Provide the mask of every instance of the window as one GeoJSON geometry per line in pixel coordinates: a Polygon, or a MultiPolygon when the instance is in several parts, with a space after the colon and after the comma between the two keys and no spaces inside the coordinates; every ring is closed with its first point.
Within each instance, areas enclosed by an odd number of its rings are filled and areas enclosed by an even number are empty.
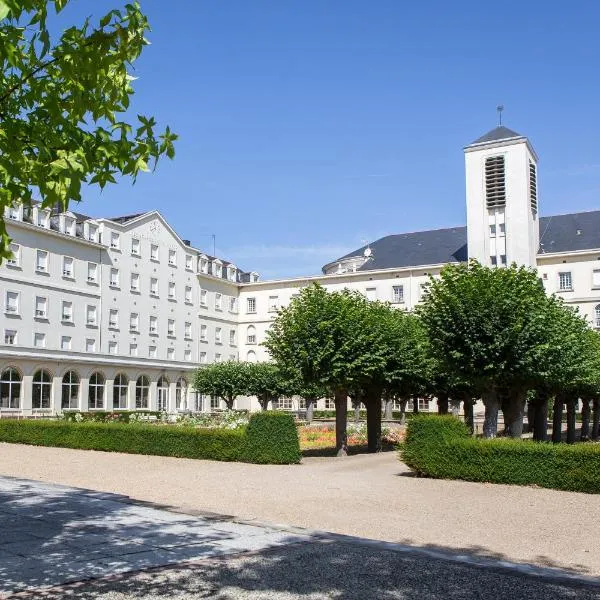
{"type": "Polygon", "coordinates": [[[505,254],[501,254],[503,255],[500,255],[500,261],[502,265],[506,265],[507,263],[507,256],[505,254]]]}
{"type": "Polygon", "coordinates": [[[68,278],[73,278],[74,268],[74,259],[71,257],[66,257],[66,255],[63,259],[63,277],[68,278]]]}
{"type": "Polygon", "coordinates": [[[157,350],[156,346],[149,346],[149,358],[155,359],[156,357],[157,359],[157,350]]]}
{"type": "Polygon", "coordinates": [[[20,212],[18,207],[9,207],[8,212],[8,218],[11,220],[19,220],[20,214],[19,216],[19,212],[20,212]]]}
{"type": "Polygon", "coordinates": [[[216,293],[215,296],[215,309],[217,310],[221,310],[222,308],[222,294],[218,293],[216,293]]]}
{"type": "Polygon", "coordinates": [[[205,352],[200,352],[200,361],[198,361],[202,364],[206,364],[207,362],[207,353],[205,352]]]}
{"type": "Polygon", "coordinates": [[[9,248],[11,255],[7,260],[7,266],[18,267],[20,266],[20,245],[14,243],[10,243],[9,248]]]}
{"type": "Polygon", "coordinates": [[[20,397],[22,377],[16,369],[9,367],[2,372],[0,376],[0,408],[9,409],[18,409],[20,406],[20,397]]]}
{"type": "Polygon", "coordinates": [[[73,305],[71,301],[62,301],[62,314],[61,318],[63,322],[73,323],[73,305]]]}
{"type": "Polygon", "coordinates": [[[119,269],[115,268],[111,268],[110,273],[110,286],[115,287],[119,287],[119,269]]]}
{"type": "Polygon", "coordinates": [[[72,340],[71,336],[61,336],[61,350],[71,350],[71,346],[72,340]]]}
{"type": "Polygon", "coordinates": [[[219,410],[221,407],[221,401],[220,397],[212,395],[211,394],[210,401],[210,405],[211,411],[214,410],[219,410]]]}
{"type": "Polygon", "coordinates": [[[193,270],[193,257],[190,255],[186,255],[185,260],[185,266],[186,270],[193,270]]]}
{"type": "Polygon", "coordinates": [[[365,294],[367,299],[371,301],[373,301],[377,299],[377,291],[375,287],[368,287],[370,288],[366,288],[365,294]]]}
{"type": "Polygon", "coordinates": [[[496,225],[494,224],[490,224],[489,229],[490,227],[490,236],[495,237],[496,233],[496,225]]]}
{"type": "Polygon", "coordinates": [[[175,282],[170,281],[168,285],[168,296],[170,299],[174,299],[176,295],[176,286],[175,282]]]}
{"type": "Polygon", "coordinates": [[[65,216],[64,221],[64,233],[68,235],[75,235],[75,220],[71,218],[65,216]]]}
{"type": "Polygon", "coordinates": [[[229,266],[231,267],[228,267],[228,276],[229,280],[235,282],[236,280],[236,269],[237,268],[229,266]]]}
{"type": "Polygon", "coordinates": [[[594,269],[592,275],[592,287],[595,288],[600,288],[600,269],[594,269]]]}
{"type": "Polygon", "coordinates": [[[599,304],[595,306],[594,313],[594,326],[596,329],[600,329],[600,304],[599,304]]]}
{"type": "Polygon", "coordinates": [[[403,285],[396,285],[398,286],[393,286],[392,291],[392,302],[395,303],[400,303],[404,302],[404,292],[403,285]]]}
{"type": "Polygon", "coordinates": [[[190,286],[186,286],[185,289],[185,302],[188,303],[192,303],[192,289],[190,286]]]}
{"type": "MultiPolygon", "coordinates": [[[[430,411],[430,403],[429,399],[419,398],[417,404],[419,411],[430,411]]],[[[407,401],[406,410],[410,412],[414,410],[414,403],[412,399],[407,401]]]]}
{"type": "Polygon", "coordinates": [[[175,320],[173,319],[168,319],[168,323],[167,334],[170,336],[174,336],[175,334],[175,320]]]}
{"type": "Polygon", "coordinates": [[[326,398],[325,401],[325,410],[335,410],[335,402],[334,400],[330,398],[326,398]]]}
{"type": "Polygon", "coordinates": [[[167,359],[170,360],[174,360],[175,356],[175,349],[171,347],[167,348],[167,359]]]}
{"type": "Polygon", "coordinates": [[[559,272],[559,291],[568,291],[572,290],[572,281],[571,272],[559,272]]]}
{"type": "Polygon", "coordinates": [[[231,329],[229,333],[229,342],[231,346],[235,345],[236,341],[236,333],[234,329],[231,329]]]}
{"type": "Polygon", "coordinates": [[[279,306],[279,301],[278,296],[269,296],[268,307],[269,312],[275,312],[278,310],[279,306]]]}
{"type": "Polygon", "coordinates": [[[131,254],[135,256],[140,256],[140,240],[136,238],[132,238],[131,243],[131,254]]]}
{"type": "Polygon", "coordinates": [[[132,292],[139,292],[139,282],[140,278],[138,273],[131,273],[130,284],[130,288],[132,292]]]}
{"type": "Polygon", "coordinates": [[[171,249],[169,249],[168,258],[168,264],[172,266],[175,266],[176,264],[176,251],[171,249]]]}
{"type": "Polygon", "coordinates": [[[505,180],[505,163],[504,156],[500,156],[488,157],[485,162],[486,199],[487,208],[491,209],[504,207],[506,203],[505,180]]]}
{"type": "Polygon", "coordinates": [[[249,325],[247,328],[247,344],[256,344],[256,329],[253,325],[249,325]]]}
{"type": "Polygon", "coordinates": [[[7,291],[6,293],[5,312],[9,314],[19,314],[19,300],[20,296],[18,292],[7,291]]]}
{"type": "Polygon", "coordinates": [[[80,380],[78,374],[73,371],[68,371],[63,377],[62,382],[61,405],[61,409],[74,409],[78,408],[79,400],[79,394],[80,380]]]}
{"type": "Polygon", "coordinates": [[[112,341],[112,340],[108,342],[108,353],[113,355],[118,353],[118,345],[117,341],[112,341]]]}
{"type": "Polygon", "coordinates": [[[130,331],[136,332],[139,331],[139,314],[137,313],[131,313],[130,316],[130,331]]]}
{"type": "Polygon", "coordinates": [[[48,217],[48,213],[44,210],[38,209],[37,214],[37,220],[36,225],[39,227],[47,228],[48,217]]]}
{"type": "Polygon", "coordinates": [[[149,385],[150,387],[149,379],[145,375],[141,375],[136,381],[135,396],[135,409],[148,409],[149,405],[149,385]]]}
{"type": "Polygon", "coordinates": [[[158,411],[168,411],[169,407],[169,381],[162,375],[157,382],[157,407],[158,411]]]}
{"type": "Polygon", "coordinates": [[[277,410],[293,410],[293,405],[292,398],[283,397],[279,397],[278,399],[273,402],[273,408],[277,410]]]}
{"type": "Polygon", "coordinates": [[[151,278],[150,285],[150,294],[154,296],[158,296],[158,279],[156,278],[151,278]]]}
{"type": "Polygon", "coordinates": [[[110,309],[109,312],[109,324],[108,322],[109,327],[114,328],[118,328],[119,322],[119,313],[118,309],[110,309]]]}
{"type": "Polygon", "coordinates": [[[39,348],[44,348],[46,345],[46,335],[45,333],[35,332],[34,335],[34,347],[39,348]]]}
{"type": "Polygon", "coordinates": [[[236,361],[237,359],[237,355],[235,354],[230,354],[229,356],[229,360],[232,361],[236,361]]]}
{"type": "Polygon", "coordinates": [[[418,298],[421,299],[427,294],[428,288],[428,282],[424,282],[419,284],[418,293],[418,298]]]}
{"type": "Polygon", "coordinates": [[[88,224],[88,233],[87,238],[89,241],[96,242],[97,240],[97,235],[98,229],[96,226],[88,224]]]}
{"type": "Polygon", "coordinates": [[[88,265],[88,270],[87,281],[90,283],[97,283],[97,265],[98,264],[89,262],[88,265]]]}
{"type": "Polygon", "coordinates": [[[119,249],[120,247],[120,236],[119,234],[115,232],[111,232],[110,237],[110,248],[115,249],[119,249]]]}
{"type": "Polygon", "coordinates": [[[48,273],[48,252],[43,250],[37,250],[36,255],[36,271],[44,273],[48,273]]]}
{"type": "Polygon", "coordinates": [[[35,318],[47,319],[47,306],[48,302],[46,297],[36,296],[35,303],[35,318]]]}
{"type": "Polygon", "coordinates": [[[187,381],[183,378],[179,378],[177,381],[175,390],[176,394],[175,399],[175,406],[176,410],[186,410],[187,406],[187,381]]]}
{"type": "Polygon", "coordinates": [[[189,361],[193,360],[192,359],[192,351],[189,349],[185,349],[184,354],[184,360],[189,361]]]}
{"type": "Polygon", "coordinates": [[[185,338],[188,339],[192,338],[192,323],[190,322],[185,322],[184,335],[185,338]]]}
{"type": "Polygon", "coordinates": [[[247,362],[251,362],[252,363],[256,362],[256,355],[255,351],[251,350],[247,352],[247,354],[246,358],[247,362]]]}
{"type": "Polygon", "coordinates": [[[497,256],[493,255],[490,258],[491,264],[492,266],[496,266],[497,264],[497,256]]]}
{"type": "Polygon", "coordinates": [[[233,313],[237,312],[237,298],[233,297],[230,297],[229,306],[229,311],[233,313]]]}
{"type": "Polygon", "coordinates": [[[156,316],[150,316],[149,321],[149,332],[152,334],[157,334],[158,332],[158,320],[156,316]]]}
{"type": "Polygon", "coordinates": [[[200,262],[200,267],[201,273],[206,274],[208,273],[208,260],[206,259],[201,259],[200,262]]]}
{"type": "Polygon", "coordinates": [[[220,353],[216,353],[215,356],[214,362],[216,363],[220,363],[221,361],[222,355],[220,353]]]}
{"type": "Polygon", "coordinates": [[[155,244],[151,244],[151,249],[150,256],[151,260],[156,261],[160,260],[159,259],[159,249],[158,245],[155,244]]]}
{"type": "Polygon", "coordinates": [[[202,341],[206,341],[207,337],[207,325],[203,324],[202,324],[200,328],[200,340],[202,341]]]}
{"type": "Polygon", "coordinates": [[[256,313],[256,298],[254,297],[251,297],[247,298],[247,305],[246,303],[247,308],[246,313],[251,314],[256,313]]]}
{"type": "Polygon", "coordinates": [[[52,379],[50,374],[42,369],[37,371],[36,371],[33,377],[32,390],[32,408],[40,410],[46,409],[50,409],[51,403],[51,399],[52,379]]]}
{"type": "Polygon", "coordinates": [[[532,211],[535,213],[537,212],[537,184],[536,165],[531,161],[529,161],[529,187],[530,203],[532,211]]]}
{"type": "Polygon", "coordinates": [[[90,338],[86,338],[86,352],[90,353],[94,353],[96,350],[96,344],[95,339],[90,338]]]}
{"type": "Polygon", "coordinates": [[[216,327],[215,330],[215,343],[220,344],[222,343],[222,331],[221,327],[216,327]]]}
{"type": "Polygon", "coordinates": [[[137,343],[130,343],[130,352],[129,352],[131,356],[137,356],[138,354],[138,347],[137,343]]]}
{"type": "Polygon", "coordinates": [[[214,271],[213,274],[217,277],[222,277],[222,265],[218,262],[214,261],[216,262],[213,262],[214,271]]]}
{"type": "Polygon", "coordinates": [[[86,314],[86,324],[89,325],[96,325],[97,323],[97,310],[96,306],[92,305],[87,305],[86,314]]]}
{"type": "Polygon", "coordinates": [[[499,230],[500,234],[505,234],[505,223],[500,223],[498,227],[499,227],[499,230]]]}
{"type": "Polygon", "coordinates": [[[88,405],[89,409],[102,409],[104,406],[104,389],[105,381],[104,376],[100,373],[95,372],[90,377],[88,391],[88,405]]]}
{"type": "Polygon", "coordinates": [[[128,402],[128,386],[129,384],[127,376],[123,374],[117,374],[113,383],[113,409],[126,409],[128,402]]]}
{"type": "Polygon", "coordinates": [[[16,343],[17,338],[17,334],[16,330],[5,330],[4,339],[4,343],[7,345],[15,345],[16,343]]]}
{"type": "Polygon", "coordinates": [[[201,290],[200,293],[200,302],[201,306],[207,306],[207,291],[205,290],[201,290]]]}

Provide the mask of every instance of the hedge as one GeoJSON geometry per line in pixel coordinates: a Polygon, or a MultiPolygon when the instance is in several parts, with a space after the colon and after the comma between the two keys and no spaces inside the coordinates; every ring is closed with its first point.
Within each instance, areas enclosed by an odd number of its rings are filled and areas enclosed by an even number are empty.
{"type": "Polygon", "coordinates": [[[414,417],[409,421],[405,440],[400,450],[401,459],[414,471],[422,475],[449,479],[522,485],[535,485],[547,488],[590,493],[600,493],[600,444],[582,443],[571,445],[543,443],[530,441],[498,438],[487,440],[472,437],[464,423],[451,416],[414,417]]]}
{"type": "MultiPolygon", "coordinates": [[[[313,410],[313,419],[334,419],[336,415],[336,410],[313,410]]],[[[421,415],[429,415],[438,414],[425,411],[421,411],[415,414],[412,410],[404,412],[404,416],[406,420],[412,419],[414,416],[421,415]]],[[[392,411],[392,419],[401,421],[402,415],[401,411],[392,411]]],[[[347,415],[348,420],[353,420],[355,416],[355,412],[354,409],[350,408],[347,415]]],[[[361,408],[360,413],[360,418],[364,420],[367,415],[367,411],[361,408]]],[[[382,419],[384,415],[382,410],[382,419]]]]}
{"type": "Polygon", "coordinates": [[[0,442],[82,449],[212,460],[283,464],[297,463],[300,459],[299,443],[292,416],[275,413],[262,413],[252,416],[248,427],[237,429],[207,429],[157,424],[80,422],[0,419],[0,442]]]}
{"type": "Polygon", "coordinates": [[[113,422],[128,423],[132,420],[159,420],[164,413],[157,411],[138,411],[117,410],[115,411],[92,411],[86,412],[74,411],[70,411],[63,413],[62,417],[65,421],[74,422],[92,421],[95,422],[113,422]]]}

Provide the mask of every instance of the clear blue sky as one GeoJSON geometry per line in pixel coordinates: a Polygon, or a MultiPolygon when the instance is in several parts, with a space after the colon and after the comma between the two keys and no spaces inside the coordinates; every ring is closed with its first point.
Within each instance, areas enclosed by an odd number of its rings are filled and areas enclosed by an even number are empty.
{"type": "MultiPolygon", "coordinates": [[[[216,233],[218,254],[267,278],[318,273],[321,265],[358,246],[387,234],[465,224],[463,146],[496,125],[496,104],[505,104],[504,124],[530,138],[539,155],[540,202],[542,215],[600,209],[600,34],[600,4],[596,2],[404,2],[400,0],[202,0],[142,1],[152,26],[151,43],[137,64],[135,110],[155,116],[180,134],[175,161],[164,161],[155,174],[142,176],[133,188],[127,181],[100,192],[87,191],[80,212],[109,216],[158,208],[181,236],[210,251],[210,238],[201,235],[216,233]]],[[[74,0],[64,16],[74,22],[93,10],[95,15],[120,4],[120,0],[74,0]]]]}

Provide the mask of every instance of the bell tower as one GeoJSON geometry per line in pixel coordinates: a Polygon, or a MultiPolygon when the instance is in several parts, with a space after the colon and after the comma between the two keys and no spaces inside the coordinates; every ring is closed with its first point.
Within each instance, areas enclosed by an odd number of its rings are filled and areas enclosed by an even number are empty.
{"type": "Polygon", "coordinates": [[[535,267],[539,241],[537,189],[537,156],[528,138],[500,125],[465,147],[468,256],[487,266],[501,266],[514,264],[535,267]]]}

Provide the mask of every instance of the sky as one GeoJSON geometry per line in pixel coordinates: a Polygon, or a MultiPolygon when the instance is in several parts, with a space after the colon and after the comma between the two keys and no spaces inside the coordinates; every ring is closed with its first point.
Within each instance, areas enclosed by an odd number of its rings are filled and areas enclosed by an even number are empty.
{"type": "MultiPolygon", "coordinates": [[[[214,233],[217,254],[244,269],[258,271],[263,279],[319,274],[322,264],[388,234],[465,225],[464,146],[497,125],[496,105],[504,104],[503,124],[530,138],[539,156],[539,207],[542,215],[600,209],[600,79],[597,68],[600,61],[600,2],[521,2],[362,0],[146,0],[141,3],[152,27],[149,45],[135,65],[134,112],[152,115],[179,134],[174,161],[163,161],[155,173],[141,175],[134,187],[126,180],[103,190],[88,188],[76,210],[95,216],[113,216],[158,209],[181,237],[210,252],[214,233]]],[[[72,0],[61,18],[76,24],[88,15],[98,18],[122,0],[72,0]]]]}

